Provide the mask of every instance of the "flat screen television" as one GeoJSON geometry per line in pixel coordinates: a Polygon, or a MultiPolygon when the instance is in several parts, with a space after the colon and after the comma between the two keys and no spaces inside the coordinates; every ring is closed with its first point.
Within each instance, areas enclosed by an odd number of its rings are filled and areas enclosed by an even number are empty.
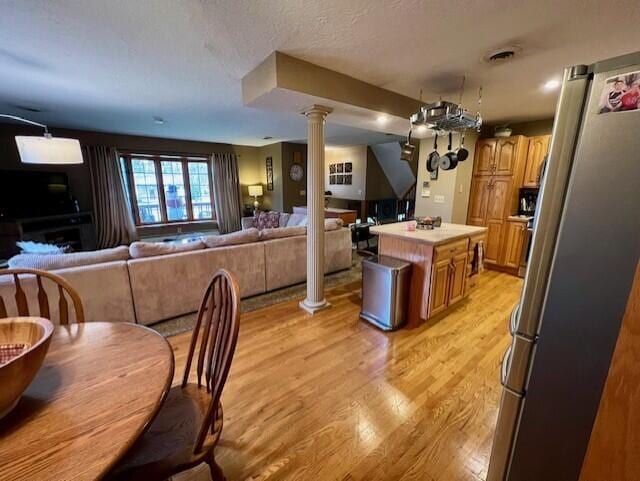
{"type": "Polygon", "coordinates": [[[19,219],[73,213],[73,205],[69,189],[68,176],[64,173],[56,172],[0,170],[0,220],[19,219]]]}

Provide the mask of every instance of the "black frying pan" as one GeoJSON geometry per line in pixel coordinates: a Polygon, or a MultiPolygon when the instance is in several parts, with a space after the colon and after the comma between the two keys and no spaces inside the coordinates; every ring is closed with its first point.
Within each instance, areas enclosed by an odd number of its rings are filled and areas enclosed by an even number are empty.
{"type": "Polygon", "coordinates": [[[440,155],[437,151],[437,142],[438,134],[436,133],[434,140],[434,150],[429,155],[427,159],[426,167],[429,172],[435,172],[438,168],[440,159],[440,155]]]}
{"type": "Polygon", "coordinates": [[[442,170],[452,170],[456,168],[458,161],[456,153],[452,151],[452,134],[450,131],[449,136],[448,152],[444,156],[440,157],[439,165],[442,170]]]}
{"type": "Polygon", "coordinates": [[[461,136],[460,146],[456,153],[457,159],[458,162],[462,162],[466,160],[468,158],[469,152],[464,146],[464,131],[461,136]]]}

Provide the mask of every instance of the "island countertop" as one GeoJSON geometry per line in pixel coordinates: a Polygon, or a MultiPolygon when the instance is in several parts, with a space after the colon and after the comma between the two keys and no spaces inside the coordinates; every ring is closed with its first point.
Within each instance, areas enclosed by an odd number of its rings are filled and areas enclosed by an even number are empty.
{"type": "Polygon", "coordinates": [[[407,223],[416,221],[408,221],[370,227],[370,233],[382,236],[386,235],[399,238],[406,240],[433,245],[437,245],[463,238],[472,236],[486,232],[487,228],[483,227],[448,223],[442,223],[441,227],[436,228],[429,230],[416,229],[415,231],[407,231],[407,223]]]}

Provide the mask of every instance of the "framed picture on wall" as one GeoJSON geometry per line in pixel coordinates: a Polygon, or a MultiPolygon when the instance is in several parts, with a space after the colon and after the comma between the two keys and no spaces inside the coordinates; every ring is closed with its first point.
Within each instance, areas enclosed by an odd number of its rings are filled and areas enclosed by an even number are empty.
{"type": "Polygon", "coordinates": [[[330,177],[329,184],[331,185],[335,185],[336,183],[336,177],[338,176],[334,175],[330,175],[330,177]]]}
{"type": "Polygon", "coordinates": [[[340,185],[344,184],[344,176],[342,175],[337,175],[337,184],[340,185]]]}
{"type": "Polygon", "coordinates": [[[339,173],[343,173],[344,171],[344,165],[343,163],[340,163],[336,164],[336,172],[339,173]]]}
{"type": "Polygon", "coordinates": [[[336,172],[336,164],[330,164],[329,168],[330,172],[330,174],[335,174],[336,172]]]}
{"type": "Polygon", "coordinates": [[[344,175],[344,184],[347,185],[352,185],[352,175],[344,175]]]}
{"type": "Polygon", "coordinates": [[[352,162],[345,162],[344,165],[344,172],[347,173],[352,173],[353,169],[353,167],[352,162]]]}
{"type": "Polygon", "coordinates": [[[266,169],[267,187],[267,191],[273,191],[274,189],[273,172],[273,162],[272,157],[267,157],[266,160],[266,169]]]}

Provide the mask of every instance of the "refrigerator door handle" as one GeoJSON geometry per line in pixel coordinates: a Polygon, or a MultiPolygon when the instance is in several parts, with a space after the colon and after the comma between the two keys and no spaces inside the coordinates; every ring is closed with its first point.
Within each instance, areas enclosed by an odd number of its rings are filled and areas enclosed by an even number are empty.
{"type": "Polygon", "coordinates": [[[507,377],[508,375],[509,365],[512,349],[512,345],[509,345],[502,357],[500,371],[500,381],[502,386],[506,388],[507,377]]]}

